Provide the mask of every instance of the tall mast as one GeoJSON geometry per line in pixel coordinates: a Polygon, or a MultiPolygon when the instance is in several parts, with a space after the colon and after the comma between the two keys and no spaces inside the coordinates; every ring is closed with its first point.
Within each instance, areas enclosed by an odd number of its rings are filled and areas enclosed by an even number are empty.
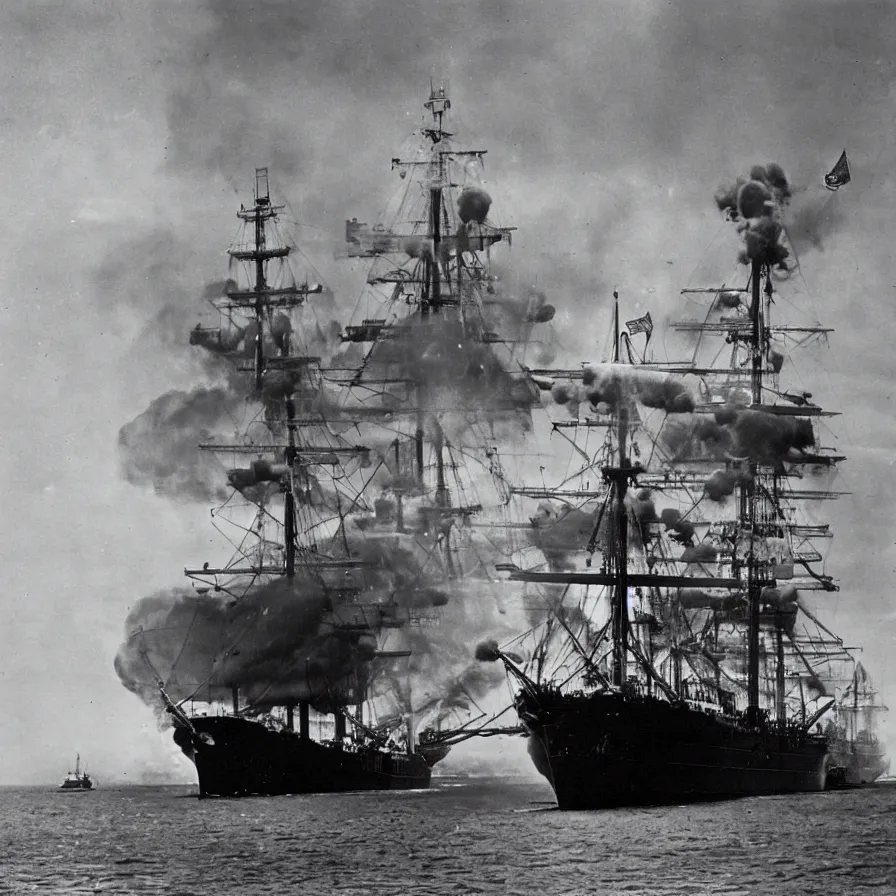
{"type": "Polygon", "coordinates": [[[261,391],[264,364],[263,341],[263,320],[265,308],[263,294],[266,286],[264,250],[266,241],[265,226],[265,218],[271,214],[267,168],[256,169],[256,201],[253,209],[255,232],[255,281],[254,288],[256,293],[255,310],[256,314],[255,377],[255,389],[261,391]]]}
{"type": "MultiPolygon", "coordinates": [[[[749,468],[749,480],[741,495],[741,526],[749,526],[749,550],[746,558],[748,602],[748,717],[753,725],[759,721],[759,647],[761,583],[758,578],[755,559],[754,544],[756,533],[757,495],[756,480],[759,465],[751,460],[749,468]]],[[[751,305],[750,310],[752,327],[750,344],[752,355],[751,380],[751,400],[754,408],[762,404],[762,330],[761,279],[763,266],[760,260],[754,258],[752,262],[751,281],[751,305]]]]}
{"type": "Polygon", "coordinates": [[[443,118],[451,104],[444,87],[434,88],[431,82],[431,91],[429,99],[424,104],[432,115],[432,126],[423,129],[432,142],[431,180],[429,194],[428,224],[432,241],[432,257],[426,261],[427,269],[428,302],[423,301],[421,311],[426,316],[431,308],[437,314],[441,304],[441,275],[440,264],[442,193],[444,177],[444,159],[440,143],[444,138],[450,136],[443,128],[443,118]]]}
{"type": "MultiPolygon", "coordinates": [[[[604,475],[610,482],[614,492],[615,505],[613,517],[613,548],[611,560],[617,579],[612,603],[613,657],[613,685],[622,686],[627,678],[628,602],[628,522],[625,501],[630,473],[627,455],[628,409],[625,401],[620,401],[616,415],[618,447],[618,466],[605,469],[604,475]]],[[[614,290],[613,361],[618,364],[620,357],[619,309],[618,292],[614,290]]]]}
{"type": "MultiPolygon", "coordinates": [[[[432,142],[431,181],[429,192],[428,223],[432,245],[432,258],[424,258],[425,276],[424,292],[421,303],[421,316],[428,317],[431,308],[437,314],[441,304],[441,274],[439,266],[441,235],[442,187],[444,176],[444,161],[440,145],[444,137],[450,136],[443,128],[443,117],[451,105],[444,87],[435,89],[431,82],[431,93],[424,105],[432,114],[432,126],[422,129],[432,142]]],[[[422,483],[424,475],[425,403],[426,396],[422,384],[417,385],[418,406],[417,423],[415,434],[417,478],[422,483]]]]}

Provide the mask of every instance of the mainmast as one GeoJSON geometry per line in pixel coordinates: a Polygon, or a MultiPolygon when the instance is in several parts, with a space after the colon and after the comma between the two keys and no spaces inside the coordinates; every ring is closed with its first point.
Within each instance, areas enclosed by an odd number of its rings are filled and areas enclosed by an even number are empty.
{"type": "MultiPolygon", "coordinates": [[[[254,228],[254,243],[247,247],[241,247],[228,251],[232,258],[252,263],[254,270],[254,285],[251,291],[231,290],[226,294],[235,307],[252,308],[255,314],[254,385],[256,393],[262,391],[265,373],[276,361],[265,357],[264,322],[270,323],[272,308],[288,309],[302,304],[308,294],[322,292],[321,285],[314,286],[290,284],[282,288],[272,289],[269,281],[267,267],[269,261],[276,258],[287,258],[292,248],[287,245],[268,246],[267,227],[285,207],[271,205],[269,187],[268,168],[256,168],[255,204],[251,209],[241,208],[237,215],[254,228]]],[[[285,573],[288,577],[294,577],[296,566],[296,532],[294,483],[294,465],[296,458],[296,435],[295,402],[290,392],[285,401],[288,443],[283,455],[289,473],[284,485],[284,527],[285,573]]],[[[280,364],[288,366],[291,359],[290,333],[288,328],[280,337],[280,364]]]]}
{"type": "MultiPolygon", "coordinates": [[[[629,480],[633,472],[627,459],[628,419],[628,407],[626,401],[620,401],[616,415],[618,466],[605,468],[602,472],[605,480],[612,484],[614,505],[613,549],[610,559],[617,577],[612,609],[613,651],[613,684],[620,688],[627,679],[628,604],[628,522],[625,501],[629,480]]],[[[620,356],[619,308],[618,291],[614,291],[614,339],[613,362],[619,364],[620,356]]]]}
{"type": "MultiPolygon", "coordinates": [[[[740,526],[749,526],[749,546],[746,560],[748,603],[748,718],[753,725],[759,721],[759,652],[761,583],[759,579],[754,549],[756,534],[757,495],[756,490],[757,462],[750,460],[748,481],[741,493],[741,515],[740,526]]],[[[751,359],[751,403],[754,408],[762,405],[762,314],[760,286],[763,266],[760,260],[753,258],[751,277],[751,300],[750,311],[752,328],[750,341],[751,359]]]]}

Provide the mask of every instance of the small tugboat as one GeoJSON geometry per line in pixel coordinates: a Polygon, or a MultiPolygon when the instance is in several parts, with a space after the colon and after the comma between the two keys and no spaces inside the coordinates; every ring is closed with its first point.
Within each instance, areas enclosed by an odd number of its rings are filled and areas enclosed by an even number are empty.
{"type": "Polygon", "coordinates": [[[74,772],[70,771],[61,785],[58,790],[67,791],[86,791],[94,789],[94,785],[88,773],[80,771],[80,755],[76,753],[76,763],[74,772]]]}

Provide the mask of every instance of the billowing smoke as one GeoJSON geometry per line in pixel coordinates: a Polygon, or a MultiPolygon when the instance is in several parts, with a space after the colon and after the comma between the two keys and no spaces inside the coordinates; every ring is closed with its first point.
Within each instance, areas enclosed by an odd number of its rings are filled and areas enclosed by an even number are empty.
{"type": "MultiPolygon", "coordinates": [[[[381,369],[391,377],[404,378],[423,387],[421,400],[428,411],[438,418],[447,438],[456,441],[470,425],[465,415],[472,414],[509,425],[522,432],[531,428],[531,408],[539,404],[537,391],[526,378],[511,376],[488,341],[471,336],[460,321],[436,319],[414,318],[397,326],[373,348],[365,363],[366,369],[381,369]]],[[[351,406],[345,405],[345,414],[351,416],[351,406]]]]}
{"type": "Polygon", "coordinates": [[[815,444],[815,437],[809,420],[773,414],[755,410],[737,410],[731,423],[727,424],[732,435],[735,455],[760,463],[775,466],[795,452],[803,452],[815,444]]]}
{"type": "Polygon", "coordinates": [[[548,501],[539,504],[537,515],[530,518],[532,528],[530,535],[533,545],[541,551],[551,569],[555,571],[565,571],[573,569],[575,565],[572,553],[586,548],[590,541],[595,540],[596,545],[603,546],[606,533],[607,522],[600,519],[599,510],[583,510],[564,505],[556,506],[548,501]]]}
{"type": "Polygon", "coordinates": [[[154,400],[146,411],[121,428],[119,435],[119,448],[123,476],[133,484],[152,488],[157,494],[177,500],[211,501],[225,499],[229,492],[224,483],[223,468],[211,453],[199,451],[197,445],[203,441],[209,441],[233,428],[233,420],[246,402],[225,386],[210,387],[199,387],[189,392],[172,391],[154,400]]]}
{"type": "Polygon", "coordinates": [[[372,654],[371,638],[356,633],[351,637],[339,635],[326,622],[330,604],[320,584],[310,577],[300,576],[293,580],[281,579],[249,592],[239,600],[220,593],[201,594],[183,589],[157,593],[137,601],[125,623],[128,639],[121,645],[114,663],[122,683],[150,705],[159,705],[152,670],[167,678],[168,691],[176,701],[198,692],[200,698],[209,696],[209,688],[220,690],[238,686],[246,698],[261,703],[274,703],[288,694],[314,700],[325,695],[328,685],[343,679],[372,654]]]}
{"type": "Polygon", "coordinates": [[[474,654],[476,660],[482,662],[494,662],[500,660],[501,654],[497,641],[493,639],[488,639],[477,644],[474,654]]]}
{"type": "Polygon", "coordinates": [[[458,198],[458,214],[461,221],[465,224],[472,222],[479,224],[484,224],[492,202],[491,196],[481,187],[465,187],[458,198]]]}
{"type": "Polygon", "coordinates": [[[551,395],[555,403],[570,406],[571,413],[576,413],[579,405],[587,402],[593,409],[608,410],[636,400],[646,407],[660,409],[669,414],[680,414],[693,412],[695,406],[693,397],[683,383],[671,376],[660,375],[623,366],[603,365],[584,369],[581,384],[557,382],[552,386],[551,395]]]}
{"type": "Polygon", "coordinates": [[[665,527],[667,531],[672,531],[670,538],[684,545],[688,545],[692,543],[695,536],[695,531],[694,526],[685,519],[683,519],[680,510],[673,508],[664,508],[660,514],[660,520],[665,527]]]}
{"type": "Polygon", "coordinates": [[[738,471],[730,470],[717,470],[712,473],[704,484],[704,490],[707,496],[713,501],[720,502],[733,493],[738,484],[745,484],[749,482],[749,475],[738,471]]]}
{"type": "Polygon", "coordinates": [[[779,242],[783,227],[783,209],[792,195],[788,181],[782,168],[773,162],[764,167],[754,165],[748,178],[738,178],[733,184],[721,187],[714,197],[720,210],[725,213],[729,220],[736,222],[743,241],[743,248],[739,256],[741,263],[748,264],[754,261],[787,270],[785,261],[789,255],[788,250],[779,242]]]}
{"type": "Polygon", "coordinates": [[[799,460],[815,445],[815,434],[809,420],[727,405],[710,415],[700,415],[675,421],[666,426],[662,434],[662,443],[672,462],[687,460],[715,460],[727,462],[728,468],[716,470],[709,476],[704,486],[707,496],[714,501],[721,501],[733,493],[737,486],[748,483],[749,475],[746,465],[752,462],[782,470],[787,462],[799,460]]]}
{"type": "MultiPolygon", "coordinates": [[[[451,602],[462,604],[465,598],[461,584],[446,583],[440,567],[428,564],[430,551],[414,543],[366,539],[350,528],[346,534],[354,557],[367,564],[361,569],[338,573],[339,580],[324,581],[300,569],[293,579],[281,578],[242,593],[228,585],[229,592],[199,593],[180,589],[143,598],[132,610],[125,624],[128,638],[120,649],[115,664],[123,683],[153,705],[158,701],[151,671],[167,677],[169,693],[178,700],[197,692],[198,699],[208,698],[208,688],[228,688],[238,685],[245,700],[257,708],[308,699],[322,710],[329,696],[351,687],[352,680],[371,680],[371,662],[376,645],[375,633],[390,614],[444,607],[451,602]],[[350,588],[364,594],[363,607],[332,599],[333,588],[350,588]]],[[[433,656],[444,650],[455,652],[454,663],[437,663],[447,686],[470,661],[463,649],[477,629],[472,617],[449,633],[439,629],[432,638],[425,632],[409,635],[415,649],[411,671],[426,673],[433,656]]]]}
{"type": "Polygon", "coordinates": [[[495,306],[507,319],[511,325],[539,324],[548,323],[553,320],[556,314],[556,309],[554,305],[547,302],[546,294],[542,291],[533,287],[526,299],[521,299],[512,295],[495,299],[495,306]]]}

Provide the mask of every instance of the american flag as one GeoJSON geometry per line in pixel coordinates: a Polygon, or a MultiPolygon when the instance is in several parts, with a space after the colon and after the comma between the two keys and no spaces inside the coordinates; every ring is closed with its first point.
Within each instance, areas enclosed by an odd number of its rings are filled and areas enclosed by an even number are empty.
{"type": "Polygon", "coordinates": [[[839,159],[833,168],[828,174],[824,176],[824,184],[828,190],[835,191],[850,181],[851,177],[847,156],[844,149],[839,159]]]}
{"type": "Polygon", "coordinates": [[[649,311],[645,316],[629,321],[625,321],[630,335],[635,335],[636,333],[645,332],[648,342],[651,336],[653,328],[652,320],[649,311]]]}

